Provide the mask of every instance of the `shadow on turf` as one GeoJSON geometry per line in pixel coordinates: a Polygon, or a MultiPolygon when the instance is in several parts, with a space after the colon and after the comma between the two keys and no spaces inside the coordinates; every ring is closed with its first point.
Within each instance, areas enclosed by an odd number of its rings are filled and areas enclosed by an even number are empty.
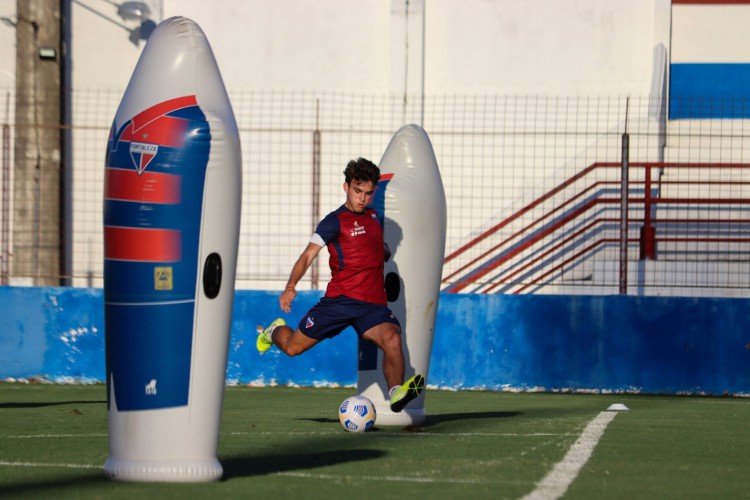
{"type": "Polygon", "coordinates": [[[11,495],[17,495],[20,497],[31,495],[31,496],[43,494],[45,491],[49,494],[51,499],[55,496],[53,492],[69,487],[74,487],[81,490],[84,486],[94,486],[107,484],[111,482],[106,477],[102,471],[74,475],[59,479],[41,480],[26,483],[22,483],[6,486],[0,486],[0,498],[11,495]]]}
{"type": "Polygon", "coordinates": [[[238,457],[222,459],[221,463],[224,470],[223,479],[224,481],[239,477],[256,476],[298,470],[308,470],[314,467],[321,467],[357,461],[377,459],[382,457],[387,453],[381,450],[348,450],[341,450],[304,453],[295,453],[259,456],[238,457]]]}
{"type": "MultiPolygon", "coordinates": [[[[381,450],[347,450],[339,450],[304,453],[295,453],[227,458],[221,460],[223,471],[222,482],[235,478],[257,476],[297,470],[308,470],[312,468],[382,458],[387,453],[381,450]]],[[[25,496],[43,494],[47,492],[52,496],[53,492],[70,487],[74,487],[78,490],[89,487],[113,484],[104,474],[103,470],[61,478],[9,485],[0,485],[0,498],[11,495],[25,496]]]]}
{"type": "Polygon", "coordinates": [[[16,402],[0,403],[0,409],[8,409],[31,408],[65,405],[74,404],[78,405],[85,404],[106,404],[106,401],[62,401],[58,402],[16,402]]]}
{"type": "MultiPolygon", "coordinates": [[[[494,412],[474,412],[428,415],[427,414],[426,421],[419,427],[428,427],[445,422],[461,421],[465,421],[481,419],[494,419],[515,417],[522,414],[519,412],[494,412]]],[[[299,420],[303,420],[326,424],[337,423],[339,419],[327,418],[300,418],[299,420]]]]}
{"type": "Polygon", "coordinates": [[[495,419],[515,417],[521,415],[521,412],[507,412],[492,411],[488,412],[477,412],[455,413],[445,414],[427,415],[425,423],[421,426],[428,427],[445,422],[464,421],[483,419],[495,419]]]}

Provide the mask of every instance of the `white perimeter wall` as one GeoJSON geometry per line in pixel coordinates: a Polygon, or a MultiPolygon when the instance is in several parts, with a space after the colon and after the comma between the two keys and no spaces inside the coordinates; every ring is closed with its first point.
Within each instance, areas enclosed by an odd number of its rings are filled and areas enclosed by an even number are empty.
{"type": "MultiPolygon", "coordinates": [[[[315,90],[369,94],[481,95],[646,97],[661,94],[669,43],[670,0],[378,0],[147,0],[158,20],[177,15],[191,18],[201,26],[211,43],[228,90],[315,90]]],[[[75,196],[74,232],[92,237],[76,238],[74,272],[100,268],[101,256],[92,250],[100,248],[101,166],[107,129],[98,130],[102,123],[108,127],[121,96],[144,45],[130,43],[127,30],[137,25],[118,18],[111,0],[75,0],[72,4],[72,59],[74,96],[84,91],[88,108],[82,109],[74,102],[74,125],[85,127],[75,135],[74,151],[76,167],[92,165],[96,174],[78,175],[74,188],[96,196],[75,196]]],[[[15,29],[0,23],[0,90],[14,88],[15,29]]],[[[16,0],[0,0],[0,16],[14,16],[16,0]]],[[[496,206],[482,210],[481,219],[497,215],[496,206]]],[[[496,172],[505,170],[501,160],[491,166],[496,172]]],[[[464,241],[466,234],[455,234],[456,242],[464,241]]],[[[516,159],[510,168],[523,169],[516,159]]],[[[553,167],[568,163],[557,159],[553,167]]]]}
{"type": "MultiPolygon", "coordinates": [[[[15,51],[16,41],[16,34],[15,29],[9,26],[4,23],[0,23],[0,90],[5,91],[14,89],[15,85],[15,75],[16,55],[15,51]]],[[[0,0],[0,17],[6,17],[14,19],[16,12],[16,0],[0,0]]],[[[5,92],[3,92],[2,109],[2,114],[0,114],[0,119],[4,120],[5,98],[5,92]]]]}
{"type": "MultiPolygon", "coordinates": [[[[406,80],[412,89],[420,89],[424,73],[426,93],[467,92],[499,92],[553,95],[569,94],[646,95],[652,82],[653,48],[660,43],[668,46],[669,0],[410,0],[408,18],[404,15],[406,0],[161,0],[151,0],[155,12],[165,17],[180,15],[191,18],[202,27],[211,42],[228,88],[311,89],[403,92],[406,80]]],[[[77,88],[125,88],[141,49],[128,41],[127,31],[83,8],[82,3],[124,24],[115,14],[115,8],[103,0],[78,0],[73,5],[73,85],[77,88]]],[[[14,30],[2,25],[0,29],[2,87],[11,83],[7,61],[13,57],[13,39],[7,35],[14,30]]],[[[0,0],[0,15],[15,8],[15,0],[0,0]]]]}

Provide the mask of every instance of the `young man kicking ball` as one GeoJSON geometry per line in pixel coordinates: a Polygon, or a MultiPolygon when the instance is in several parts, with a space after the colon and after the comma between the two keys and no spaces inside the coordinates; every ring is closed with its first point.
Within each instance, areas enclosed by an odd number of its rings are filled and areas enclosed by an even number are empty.
{"type": "Polygon", "coordinates": [[[288,356],[296,356],[308,350],[322,340],[336,336],[350,325],[361,338],[374,344],[383,351],[383,373],[389,389],[391,411],[399,412],[411,401],[419,396],[424,387],[424,376],[418,373],[404,383],[405,372],[400,323],[388,307],[384,285],[384,262],[387,257],[382,228],[375,210],[369,207],[380,177],[379,168],[368,160],[361,158],[349,162],[344,172],[345,180],[343,187],[346,197],[346,203],[329,214],[321,221],[307,246],[293,266],[288,283],[279,300],[281,309],[288,313],[296,293],[296,287],[322,248],[326,245],[330,254],[329,264],[332,276],[324,296],[300,321],[297,329],[293,331],[281,317],[277,319],[259,335],[256,344],[259,351],[264,352],[274,344],[288,356]]]}

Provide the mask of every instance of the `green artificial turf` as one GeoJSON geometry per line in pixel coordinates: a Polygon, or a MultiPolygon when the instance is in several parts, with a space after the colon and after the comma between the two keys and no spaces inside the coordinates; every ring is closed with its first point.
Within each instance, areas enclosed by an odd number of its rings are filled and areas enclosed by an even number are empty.
{"type": "Polygon", "coordinates": [[[423,426],[408,429],[378,427],[364,434],[345,433],[335,413],[340,402],[355,391],[350,388],[231,387],[226,390],[219,458],[225,471],[222,481],[196,484],[119,483],[106,479],[101,469],[108,455],[106,393],[103,385],[0,384],[0,498],[343,498],[470,498],[520,498],[529,493],[563,459],[589,423],[612,403],[623,403],[631,409],[617,413],[567,491],[566,498],[747,498],[750,484],[750,399],[486,392],[476,391],[428,391],[426,402],[428,418],[423,426]]]}

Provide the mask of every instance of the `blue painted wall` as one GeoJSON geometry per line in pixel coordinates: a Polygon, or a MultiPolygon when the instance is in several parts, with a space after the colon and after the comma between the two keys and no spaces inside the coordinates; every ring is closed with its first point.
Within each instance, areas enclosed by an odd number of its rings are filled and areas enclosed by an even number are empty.
{"type": "Polygon", "coordinates": [[[670,66],[669,118],[672,120],[685,119],[750,119],[750,64],[728,63],[677,63],[670,66]]]}
{"type": "MultiPolygon", "coordinates": [[[[750,300],[740,299],[638,297],[622,296],[459,295],[443,294],[440,299],[428,384],[453,388],[637,391],[648,393],[750,394],[750,300]]],[[[101,290],[61,288],[28,288],[0,287],[0,379],[43,376],[53,380],[104,380],[104,358],[103,299],[101,290]]],[[[309,386],[321,384],[356,384],[356,340],[350,329],[299,357],[289,358],[274,349],[260,356],[254,347],[257,325],[265,325],[278,315],[277,292],[238,291],[236,295],[227,379],[231,382],[294,384],[309,386]]],[[[286,321],[294,323],[321,295],[316,292],[300,292],[286,321]]]]}

